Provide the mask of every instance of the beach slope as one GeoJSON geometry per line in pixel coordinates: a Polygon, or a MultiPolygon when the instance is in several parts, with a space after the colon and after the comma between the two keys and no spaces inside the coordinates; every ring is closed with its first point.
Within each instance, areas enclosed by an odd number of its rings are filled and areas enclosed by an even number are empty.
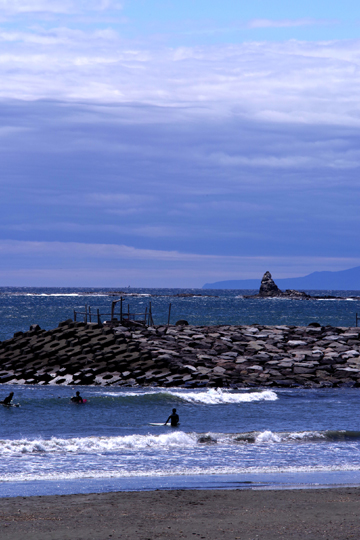
{"type": "Polygon", "coordinates": [[[262,491],[242,490],[188,490],[137,492],[123,492],[102,494],[9,498],[0,499],[0,535],[2,540],[50,540],[81,540],[128,539],[144,540],[167,539],[171,540],[204,538],[209,540],[228,539],[254,540],[300,539],[317,540],[323,539],[340,540],[360,538],[360,488],[336,488],[338,489],[271,490],[262,491]]]}

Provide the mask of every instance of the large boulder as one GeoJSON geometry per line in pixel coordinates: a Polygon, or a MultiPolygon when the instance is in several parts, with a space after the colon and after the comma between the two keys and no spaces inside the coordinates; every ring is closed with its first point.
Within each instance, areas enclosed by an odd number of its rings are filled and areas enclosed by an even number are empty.
{"type": "Polygon", "coordinates": [[[259,294],[261,296],[281,296],[282,292],[277,286],[272,278],[271,273],[267,270],[263,276],[260,287],[259,294]]]}

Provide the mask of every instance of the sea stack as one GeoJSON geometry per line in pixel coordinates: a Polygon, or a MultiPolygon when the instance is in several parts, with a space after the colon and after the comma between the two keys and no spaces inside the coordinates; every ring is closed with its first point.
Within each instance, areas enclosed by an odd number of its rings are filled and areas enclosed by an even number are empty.
{"type": "Polygon", "coordinates": [[[317,297],[312,297],[304,292],[288,289],[285,291],[281,291],[273,280],[270,272],[266,271],[262,278],[259,293],[255,295],[244,295],[244,298],[274,298],[278,297],[296,299],[302,299],[319,298],[317,297]]]}
{"type": "Polygon", "coordinates": [[[272,297],[277,296],[281,296],[282,292],[275,283],[269,271],[266,271],[263,276],[260,287],[259,291],[259,295],[262,296],[266,297],[268,296],[272,297]]]}

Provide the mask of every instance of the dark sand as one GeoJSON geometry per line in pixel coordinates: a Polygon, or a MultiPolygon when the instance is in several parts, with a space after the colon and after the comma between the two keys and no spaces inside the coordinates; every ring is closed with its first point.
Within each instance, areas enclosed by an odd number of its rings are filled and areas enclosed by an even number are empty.
{"type": "Polygon", "coordinates": [[[360,539],[360,488],[336,488],[332,489],[265,491],[237,490],[193,490],[138,492],[125,492],[102,494],[53,496],[0,499],[0,540],[16,539],[33,540],[72,539],[76,540],[133,539],[145,540],[166,539],[190,539],[203,538],[212,540],[225,539],[258,540],[293,539],[331,539],[360,539]]]}

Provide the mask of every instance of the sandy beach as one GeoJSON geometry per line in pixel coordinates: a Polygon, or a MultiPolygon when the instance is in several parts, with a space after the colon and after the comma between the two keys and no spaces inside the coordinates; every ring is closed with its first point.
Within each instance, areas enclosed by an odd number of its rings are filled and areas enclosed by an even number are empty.
{"type": "Polygon", "coordinates": [[[2,540],[15,540],[25,538],[29,540],[69,540],[135,539],[144,540],[167,539],[171,540],[203,538],[211,540],[223,539],[260,540],[290,539],[333,540],[358,539],[360,535],[360,488],[277,490],[262,491],[242,490],[187,490],[140,492],[121,492],[102,494],[5,498],[0,500],[0,532],[2,540]]]}

